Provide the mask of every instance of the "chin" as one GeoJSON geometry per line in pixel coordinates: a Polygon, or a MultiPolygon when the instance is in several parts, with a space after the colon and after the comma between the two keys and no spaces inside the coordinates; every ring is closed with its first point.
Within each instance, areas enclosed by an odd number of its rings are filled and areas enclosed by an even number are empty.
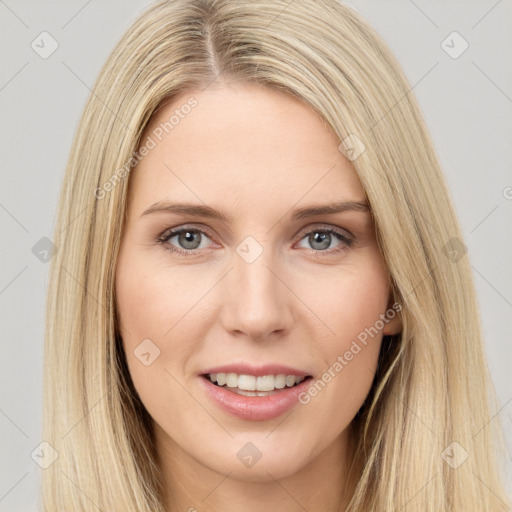
{"type": "Polygon", "coordinates": [[[296,434],[294,442],[285,443],[277,436],[273,439],[274,433],[270,434],[266,431],[248,436],[244,435],[242,439],[234,439],[229,443],[217,444],[223,448],[216,455],[214,446],[209,452],[215,457],[202,458],[198,460],[204,465],[219,473],[228,475],[235,480],[267,482],[271,480],[284,478],[294,474],[308,464],[307,456],[313,452],[313,446],[309,447],[296,434]]]}

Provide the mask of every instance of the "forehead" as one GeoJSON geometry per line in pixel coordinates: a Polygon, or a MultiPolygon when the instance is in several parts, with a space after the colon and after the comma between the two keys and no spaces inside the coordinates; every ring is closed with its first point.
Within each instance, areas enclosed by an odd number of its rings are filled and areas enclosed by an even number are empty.
{"type": "Polygon", "coordinates": [[[200,200],[209,204],[229,201],[234,204],[267,207],[278,202],[284,206],[295,203],[303,196],[309,201],[318,200],[363,199],[364,191],[352,166],[339,150],[339,139],[319,115],[303,102],[291,95],[250,83],[237,83],[208,88],[204,91],[194,90],[183,92],[158,110],[144,131],[140,144],[150,143],[153,147],[132,172],[130,187],[131,203],[139,210],[151,203],[166,198],[200,200]]]}

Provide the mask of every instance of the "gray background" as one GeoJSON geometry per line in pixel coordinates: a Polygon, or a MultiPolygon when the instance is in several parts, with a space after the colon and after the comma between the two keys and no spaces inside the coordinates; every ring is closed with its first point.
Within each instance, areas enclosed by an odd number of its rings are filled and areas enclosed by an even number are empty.
{"type": "MultiPolygon", "coordinates": [[[[0,152],[1,160],[0,219],[2,248],[0,252],[0,309],[2,332],[0,367],[0,512],[35,511],[41,469],[30,456],[42,440],[40,432],[44,309],[48,264],[41,260],[42,253],[32,249],[42,237],[52,238],[57,199],[73,135],[90,90],[105,59],[129,24],[151,2],[139,0],[120,1],[80,0],[53,1],[0,0],[0,97],[1,113],[0,152]],[[31,48],[44,30],[58,42],[58,49],[45,60],[31,48]]],[[[512,440],[511,318],[512,308],[511,227],[512,205],[512,1],[503,0],[457,1],[425,0],[352,0],[351,4],[368,19],[389,44],[406,72],[433,136],[458,211],[473,268],[481,308],[489,363],[503,409],[491,421],[501,421],[512,440]],[[456,59],[464,41],[449,36],[454,31],[458,31],[470,47],[456,59]]]]}

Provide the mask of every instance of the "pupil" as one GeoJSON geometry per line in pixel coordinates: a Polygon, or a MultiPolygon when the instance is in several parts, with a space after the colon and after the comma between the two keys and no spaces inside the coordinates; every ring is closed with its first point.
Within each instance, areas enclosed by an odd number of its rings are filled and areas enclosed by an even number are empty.
{"type": "Polygon", "coordinates": [[[311,244],[314,248],[321,249],[325,249],[329,247],[330,243],[330,238],[332,236],[328,233],[322,233],[316,232],[311,234],[310,236],[310,240],[311,244]],[[315,247],[314,243],[320,243],[320,247],[315,247]]]}
{"type": "Polygon", "coordinates": [[[189,249],[193,249],[197,248],[199,244],[194,245],[194,237],[197,237],[198,233],[190,231],[185,231],[180,234],[180,243],[184,248],[189,249]]]}

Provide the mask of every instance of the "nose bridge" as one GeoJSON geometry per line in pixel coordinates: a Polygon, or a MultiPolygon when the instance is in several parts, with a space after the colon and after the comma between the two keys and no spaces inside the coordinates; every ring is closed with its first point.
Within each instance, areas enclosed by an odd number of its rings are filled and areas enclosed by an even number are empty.
{"type": "Polygon", "coordinates": [[[288,294],[280,276],[280,267],[274,256],[274,252],[269,248],[264,249],[262,245],[251,237],[247,237],[236,249],[236,254],[233,254],[233,271],[229,273],[228,288],[229,299],[225,304],[224,319],[226,329],[233,331],[241,331],[252,338],[262,338],[274,331],[290,329],[292,318],[288,294]]]}

